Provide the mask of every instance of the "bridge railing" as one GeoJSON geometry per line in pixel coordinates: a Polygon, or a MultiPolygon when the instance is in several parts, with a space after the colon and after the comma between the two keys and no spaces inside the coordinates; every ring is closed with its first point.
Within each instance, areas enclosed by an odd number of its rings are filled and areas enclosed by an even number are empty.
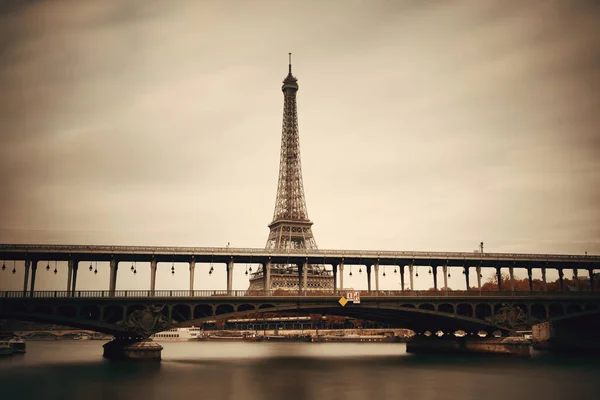
{"type": "Polygon", "coordinates": [[[0,251],[6,252],[33,253],[78,253],[133,254],[178,255],[242,255],[275,256],[337,257],[372,258],[425,259],[466,259],[470,260],[477,259],[483,260],[494,259],[508,261],[512,260],[533,261],[577,261],[595,263],[600,262],[600,256],[596,255],[553,254],[505,253],[408,251],[371,250],[297,249],[288,249],[284,251],[274,249],[254,248],[208,247],[138,246],[92,245],[54,245],[32,244],[0,244],[0,251]]]}
{"type": "MultiPolygon", "coordinates": [[[[108,290],[82,290],[73,292],[65,291],[36,291],[32,292],[14,291],[0,291],[0,298],[34,298],[38,299],[51,298],[179,298],[238,297],[331,297],[340,298],[347,294],[347,290],[309,291],[257,290],[192,290],[119,290],[112,292],[108,290]]],[[[571,298],[596,296],[600,297],[600,293],[591,292],[559,291],[481,291],[474,290],[468,291],[439,291],[382,290],[378,291],[358,291],[363,298],[383,297],[430,298],[459,297],[483,297],[504,298],[527,297],[558,297],[571,298]]]]}

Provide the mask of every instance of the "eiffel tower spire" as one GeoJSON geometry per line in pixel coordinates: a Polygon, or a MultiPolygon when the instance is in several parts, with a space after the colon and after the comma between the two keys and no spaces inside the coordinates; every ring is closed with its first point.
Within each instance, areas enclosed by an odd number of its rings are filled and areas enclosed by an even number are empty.
{"type": "Polygon", "coordinates": [[[312,224],[308,216],[302,178],[296,99],[296,95],[299,88],[297,80],[292,74],[291,53],[289,53],[289,67],[288,74],[284,80],[282,88],[284,99],[283,120],[278,187],[273,219],[269,225],[270,233],[266,245],[266,249],[316,249],[317,247],[311,228],[312,224]]]}

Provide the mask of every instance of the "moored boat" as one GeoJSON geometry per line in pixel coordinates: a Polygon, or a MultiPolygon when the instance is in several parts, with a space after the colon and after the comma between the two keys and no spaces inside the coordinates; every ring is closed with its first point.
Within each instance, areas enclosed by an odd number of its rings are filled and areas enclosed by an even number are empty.
{"type": "Polygon", "coordinates": [[[13,351],[13,353],[25,353],[26,351],[26,344],[24,340],[18,337],[9,340],[8,342],[11,347],[13,351]]]}
{"type": "Polygon", "coordinates": [[[193,327],[187,328],[175,328],[171,329],[151,335],[150,338],[157,342],[164,341],[174,341],[178,342],[185,341],[194,341],[198,340],[201,334],[202,330],[201,328],[193,327]]]}
{"type": "Polygon", "coordinates": [[[13,354],[13,349],[10,344],[8,340],[4,340],[0,341],[0,356],[11,355],[13,354]]]}

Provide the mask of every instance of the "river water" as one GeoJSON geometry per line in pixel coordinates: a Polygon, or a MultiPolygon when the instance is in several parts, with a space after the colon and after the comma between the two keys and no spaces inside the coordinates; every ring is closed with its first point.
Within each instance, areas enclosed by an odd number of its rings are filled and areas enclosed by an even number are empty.
{"type": "Polygon", "coordinates": [[[596,359],[562,358],[536,353],[529,359],[482,356],[416,356],[405,353],[405,344],[383,343],[236,343],[195,342],[163,343],[162,362],[156,363],[108,361],[102,358],[102,341],[28,341],[26,354],[0,358],[0,399],[115,399],[162,399],[286,400],[305,399],[349,400],[362,399],[468,399],[501,400],[600,399],[600,361],[596,359]]]}

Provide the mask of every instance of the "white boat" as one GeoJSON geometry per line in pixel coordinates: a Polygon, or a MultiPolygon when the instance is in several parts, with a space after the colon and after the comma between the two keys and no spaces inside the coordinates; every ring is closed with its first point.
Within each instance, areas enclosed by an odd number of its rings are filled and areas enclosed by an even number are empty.
{"type": "Polygon", "coordinates": [[[162,341],[196,341],[201,337],[202,329],[195,327],[191,327],[187,328],[175,328],[165,331],[154,334],[149,337],[157,342],[162,341]]]}
{"type": "Polygon", "coordinates": [[[8,340],[4,340],[0,341],[0,356],[8,355],[12,355],[13,353],[13,349],[8,340]]]}

